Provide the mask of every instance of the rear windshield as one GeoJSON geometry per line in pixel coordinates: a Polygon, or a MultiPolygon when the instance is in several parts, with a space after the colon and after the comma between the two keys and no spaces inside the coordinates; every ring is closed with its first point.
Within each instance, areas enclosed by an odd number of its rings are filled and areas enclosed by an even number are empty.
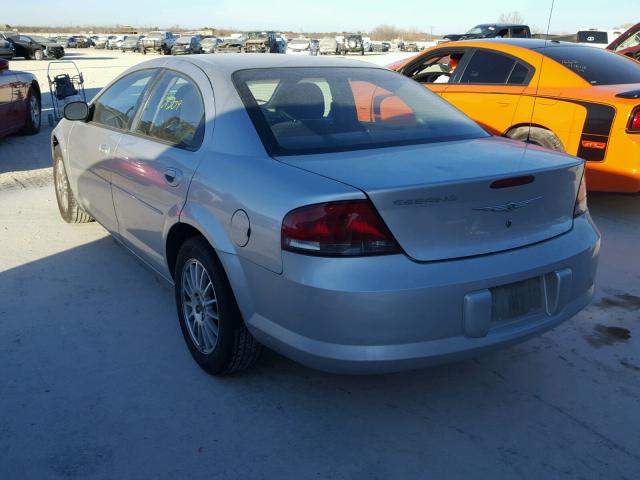
{"type": "Polygon", "coordinates": [[[599,85],[607,85],[640,83],[640,63],[629,58],[609,51],[590,47],[568,46],[552,47],[539,50],[540,52],[566,67],[594,86],[599,85]]]}
{"type": "Polygon", "coordinates": [[[579,31],[577,34],[577,41],[581,43],[585,43],[600,44],[609,45],[608,37],[608,33],[604,31],[579,31]]]}
{"type": "Polygon", "coordinates": [[[345,67],[313,68],[289,68],[257,69],[238,71],[233,76],[234,82],[266,149],[273,155],[288,155],[343,151],[476,138],[488,136],[477,124],[446,102],[417,83],[393,72],[374,68],[351,68],[345,67]]]}

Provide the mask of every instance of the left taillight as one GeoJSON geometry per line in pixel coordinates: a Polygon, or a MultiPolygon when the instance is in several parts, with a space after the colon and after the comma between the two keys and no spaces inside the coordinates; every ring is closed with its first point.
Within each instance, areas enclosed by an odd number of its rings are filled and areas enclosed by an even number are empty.
{"type": "Polygon", "coordinates": [[[588,209],[587,202],[586,172],[583,172],[574,208],[574,218],[575,218],[586,213],[588,209]]]}
{"type": "Polygon", "coordinates": [[[310,205],[293,210],[286,215],[282,223],[281,238],[283,250],[310,255],[339,257],[396,254],[402,252],[388,228],[371,203],[367,200],[353,200],[310,205]]]}
{"type": "Polygon", "coordinates": [[[632,113],[630,117],[629,122],[627,126],[627,132],[632,133],[640,133],[640,107],[637,107],[632,113]]]}

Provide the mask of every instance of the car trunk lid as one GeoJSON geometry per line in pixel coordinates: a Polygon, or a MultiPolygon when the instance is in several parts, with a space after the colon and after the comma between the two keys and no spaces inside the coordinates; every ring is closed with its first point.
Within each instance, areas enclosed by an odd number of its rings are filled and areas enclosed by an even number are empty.
{"type": "Polygon", "coordinates": [[[575,200],[583,170],[582,160],[504,139],[489,138],[475,140],[314,155],[277,157],[280,161],[350,185],[361,190],[368,196],[407,255],[418,261],[433,261],[487,254],[520,247],[549,239],[572,229],[575,200]]]}

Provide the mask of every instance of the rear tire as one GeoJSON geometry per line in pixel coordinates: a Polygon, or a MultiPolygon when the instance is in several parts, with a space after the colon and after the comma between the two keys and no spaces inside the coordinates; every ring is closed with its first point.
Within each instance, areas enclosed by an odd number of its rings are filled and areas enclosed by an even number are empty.
{"type": "Polygon", "coordinates": [[[190,352],[197,363],[207,372],[213,375],[224,375],[248,368],[256,362],[262,350],[262,346],[256,341],[248,330],[241,315],[232,290],[221,263],[208,243],[202,237],[193,237],[185,242],[179,250],[175,267],[175,296],[181,330],[190,352]]]}
{"type": "Polygon", "coordinates": [[[71,189],[62,156],[60,151],[57,147],[54,151],[54,163],[53,167],[54,185],[59,212],[63,220],[68,223],[87,223],[93,221],[93,218],[79,206],[71,189]]]}
{"type": "Polygon", "coordinates": [[[509,138],[529,143],[560,152],[565,152],[565,149],[560,140],[552,131],[539,127],[534,127],[522,126],[511,130],[505,135],[509,138]]]}

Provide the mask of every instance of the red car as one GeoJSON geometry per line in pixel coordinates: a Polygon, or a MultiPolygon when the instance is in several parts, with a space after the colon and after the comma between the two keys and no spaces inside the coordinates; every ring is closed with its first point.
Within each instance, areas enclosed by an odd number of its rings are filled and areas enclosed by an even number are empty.
{"type": "Polygon", "coordinates": [[[640,60],[640,23],[638,23],[621,35],[606,48],[610,50],[623,55],[626,55],[637,60],[640,60]]]}
{"type": "Polygon", "coordinates": [[[39,132],[41,123],[41,97],[40,88],[35,76],[29,73],[9,70],[9,61],[0,58],[0,138],[12,133],[19,132],[27,134],[35,134],[39,132]]]}

